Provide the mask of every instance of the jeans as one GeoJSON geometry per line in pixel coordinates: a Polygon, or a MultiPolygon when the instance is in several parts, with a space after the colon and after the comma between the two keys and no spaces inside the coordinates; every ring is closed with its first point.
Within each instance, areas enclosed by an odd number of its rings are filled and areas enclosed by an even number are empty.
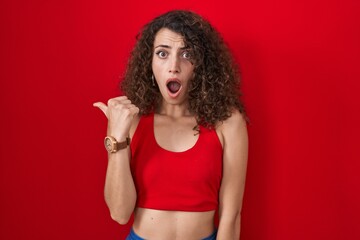
{"type": "MultiPolygon", "coordinates": [[[[146,239],[142,238],[136,234],[133,230],[133,228],[131,228],[130,233],[126,239],[127,240],[144,240],[146,239]]],[[[215,230],[211,235],[205,238],[201,239],[202,240],[216,240],[217,230],[215,230]]]]}

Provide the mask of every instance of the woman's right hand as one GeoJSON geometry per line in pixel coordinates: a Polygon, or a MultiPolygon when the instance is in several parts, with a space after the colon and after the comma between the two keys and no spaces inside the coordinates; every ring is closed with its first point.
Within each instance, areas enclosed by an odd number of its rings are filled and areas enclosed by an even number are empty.
{"type": "Polygon", "coordinates": [[[107,135],[115,137],[119,141],[123,141],[128,137],[131,124],[133,119],[139,112],[139,108],[132,104],[130,100],[125,96],[122,96],[114,98],[108,100],[107,105],[101,102],[97,102],[93,104],[94,107],[98,107],[104,113],[108,120],[108,124],[107,135]]]}

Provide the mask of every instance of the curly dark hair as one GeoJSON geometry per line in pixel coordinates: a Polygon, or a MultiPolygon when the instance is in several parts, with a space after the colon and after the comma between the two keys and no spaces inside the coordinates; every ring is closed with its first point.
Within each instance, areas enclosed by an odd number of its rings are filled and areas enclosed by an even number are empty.
{"type": "Polygon", "coordinates": [[[189,111],[195,115],[198,124],[211,128],[230,117],[234,109],[238,109],[247,120],[243,103],[240,100],[240,79],[238,68],[234,62],[229,50],[219,33],[210,25],[210,23],[197,14],[191,11],[175,10],[166,13],[154,19],[143,27],[142,31],[137,36],[137,42],[132,52],[123,81],[121,83],[121,89],[127,96],[140,110],[140,114],[148,114],[156,110],[162,98],[158,86],[153,86],[151,78],[152,76],[152,61],[155,35],[161,28],[166,28],[183,36],[185,47],[189,48],[191,52],[192,60],[195,66],[194,70],[195,76],[190,84],[188,93],[189,107],[189,111]]]}

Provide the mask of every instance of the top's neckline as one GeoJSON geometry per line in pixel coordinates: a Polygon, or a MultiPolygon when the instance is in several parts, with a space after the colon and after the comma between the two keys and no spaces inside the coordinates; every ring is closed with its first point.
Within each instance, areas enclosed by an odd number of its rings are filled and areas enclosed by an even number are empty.
{"type": "Polygon", "coordinates": [[[180,152],[169,150],[161,146],[157,141],[155,135],[155,127],[154,123],[155,113],[152,113],[151,116],[152,134],[153,139],[156,144],[158,147],[160,149],[167,152],[177,154],[185,153],[193,151],[193,149],[195,149],[199,143],[200,139],[202,135],[201,133],[200,135],[201,129],[203,127],[199,126],[200,131],[198,135],[198,137],[194,145],[187,149],[183,151],[178,151],[180,152]]]}

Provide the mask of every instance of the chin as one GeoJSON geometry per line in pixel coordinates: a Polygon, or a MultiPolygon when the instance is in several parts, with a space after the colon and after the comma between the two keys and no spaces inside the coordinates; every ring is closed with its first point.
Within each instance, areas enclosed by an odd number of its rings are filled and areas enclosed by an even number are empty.
{"type": "Polygon", "coordinates": [[[163,102],[168,104],[175,105],[181,105],[185,103],[187,103],[188,99],[183,97],[179,96],[177,98],[165,97],[163,95],[163,102]]]}

